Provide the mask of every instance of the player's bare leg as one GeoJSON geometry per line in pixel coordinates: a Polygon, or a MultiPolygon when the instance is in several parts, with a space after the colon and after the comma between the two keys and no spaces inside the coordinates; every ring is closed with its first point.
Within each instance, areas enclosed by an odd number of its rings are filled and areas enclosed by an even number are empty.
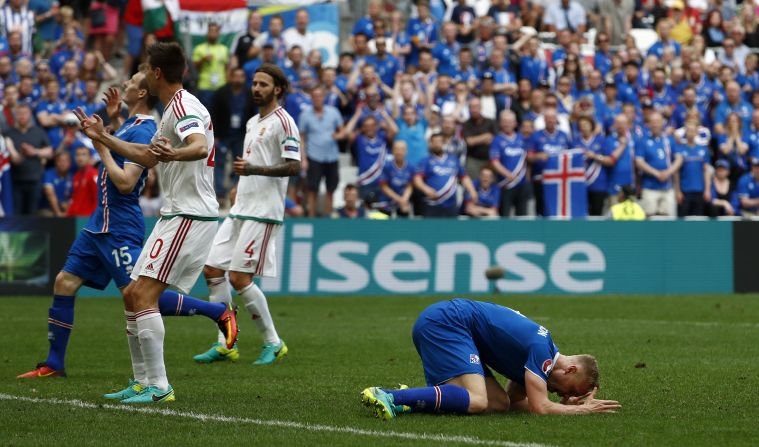
{"type": "Polygon", "coordinates": [[[253,281],[253,274],[242,272],[230,271],[229,276],[230,282],[239,295],[243,300],[245,306],[264,339],[264,343],[261,354],[254,364],[259,365],[271,364],[285,356],[288,350],[285,344],[280,338],[276,330],[269,310],[267,301],[265,296],[261,290],[253,281]]]}

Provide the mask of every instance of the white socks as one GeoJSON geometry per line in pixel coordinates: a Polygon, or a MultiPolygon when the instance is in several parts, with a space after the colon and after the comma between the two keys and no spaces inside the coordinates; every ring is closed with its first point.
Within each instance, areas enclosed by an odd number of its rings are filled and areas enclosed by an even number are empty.
{"type": "Polygon", "coordinates": [[[135,313],[136,318],[137,332],[147,375],[148,385],[155,386],[164,391],[168,390],[169,385],[164,364],[163,346],[165,331],[159,309],[155,308],[151,308],[135,313]]]}
{"type": "MultiPolygon", "coordinates": [[[[207,283],[210,292],[209,297],[209,302],[218,302],[228,304],[232,303],[232,299],[230,287],[226,277],[222,277],[218,278],[208,278],[207,283]]],[[[226,343],[226,339],[224,335],[221,331],[218,331],[218,342],[224,344],[226,343]]]]}
{"type": "Polygon", "coordinates": [[[126,331],[131,358],[134,379],[140,383],[144,387],[148,385],[145,365],[141,350],[140,343],[138,337],[138,330],[134,312],[125,311],[126,321],[126,331]]]}
{"type": "Polygon", "coordinates": [[[264,335],[264,344],[280,344],[280,339],[275,328],[267,303],[266,298],[261,290],[255,283],[252,283],[243,289],[238,291],[244,302],[246,308],[252,316],[254,322],[259,330],[264,335]]]}

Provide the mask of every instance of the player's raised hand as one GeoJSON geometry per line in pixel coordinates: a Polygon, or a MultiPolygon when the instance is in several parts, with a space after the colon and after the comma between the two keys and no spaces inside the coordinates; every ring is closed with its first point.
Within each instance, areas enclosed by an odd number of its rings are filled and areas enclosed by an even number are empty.
{"type": "Polygon", "coordinates": [[[93,140],[97,139],[106,132],[104,126],[102,119],[96,114],[94,114],[90,117],[88,117],[81,107],[77,107],[73,112],[79,120],[82,127],[82,130],[87,136],[93,140]]]}
{"type": "Polygon", "coordinates": [[[104,93],[105,97],[103,100],[106,106],[106,112],[109,117],[116,115],[120,112],[121,108],[121,100],[120,93],[118,89],[114,87],[111,87],[104,93]]]}
{"type": "Polygon", "coordinates": [[[242,176],[246,176],[250,175],[249,169],[250,163],[238,156],[235,160],[233,164],[233,170],[236,175],[242,176]]]}

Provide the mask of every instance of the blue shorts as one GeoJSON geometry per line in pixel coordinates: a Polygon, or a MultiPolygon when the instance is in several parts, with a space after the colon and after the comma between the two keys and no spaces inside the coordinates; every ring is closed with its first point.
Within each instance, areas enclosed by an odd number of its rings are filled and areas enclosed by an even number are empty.
{"type": "Polygon", "coordinates": [[[484,376],[493,375],[481,365],[480,357],[471,333],[458,313],[456,306],[450,300],[431,305],[420,314],[412,330],[412,339],[421,358],[425,376],[428,386],[438,385],[451,379],[466,374],[479,374],[484,376]]]}
{"type": "Polygon", "coordinates": [[[127,37],[127,51],[129,55],[133,57],[137,57],[141,54],[143,47],[143,31],[142,27],[126,24],[125,29],[127,37]]]}
{"type": "Polygon", "coordinates": [[[133,265],[137,260],[141,251],[141,241],[126,240],[107,233],[103,234],[97,234],[81,230],[70,249],[66,262],[62,270],[84,279],[86,286],[100,290],[104,289],[112,279],[118,288],[123,288],[131,282],[131,276],[133,265]]]}

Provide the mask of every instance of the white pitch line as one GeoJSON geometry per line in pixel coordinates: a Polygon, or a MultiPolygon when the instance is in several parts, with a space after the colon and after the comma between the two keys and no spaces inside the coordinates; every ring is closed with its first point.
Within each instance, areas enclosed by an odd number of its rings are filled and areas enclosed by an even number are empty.
{"type": "Polygon", "coordinates": [[[212,415],[193,412],[185,412],[162,408],[106,404],[96,404],[79,400],[71,400],[52,398],[33,398],[0,393],[0,400],[24,402],[37,404],[56,405],[61,405],[85,409],[99,410],[104,409],[125,412],[162,415],[204,421],[245,424],[303,430],[315,432],[324,432],[381,438],[393,438],[416,441],[431,441],[482,446],[509,447],[551,447],[545,444],[527,443],[482,439],[472,436],[452,436],[437,434],[369,430],[350,427],[345,427],[280,420],[267,420],[251,418],[212,415]]]}

